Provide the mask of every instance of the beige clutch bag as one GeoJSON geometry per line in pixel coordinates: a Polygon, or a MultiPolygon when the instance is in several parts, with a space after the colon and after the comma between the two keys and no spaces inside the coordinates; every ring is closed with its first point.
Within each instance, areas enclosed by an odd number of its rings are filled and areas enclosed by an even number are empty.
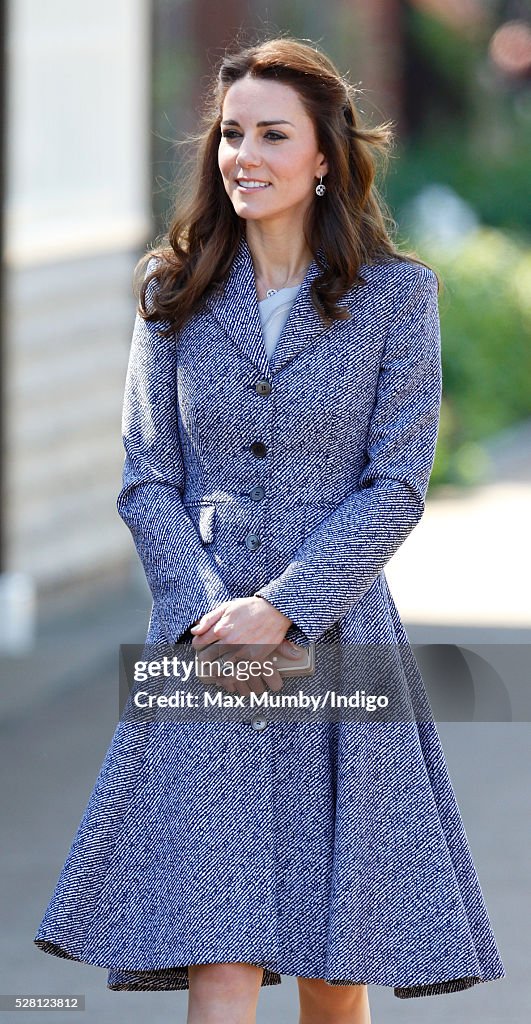
{"type": "MultiPolygon", "coordinates": [[[[268,659],[274,660],[274,663],[280,675],[288,677],[293,676],[310,676],[314,674],[315,670],[315,642],[311,642],[307,648],[302,645],[295,645],[306,654],[299,658],[292,658],[288,656],[271,654],[268,659]]],[[[203,660],[208,662],[207,652],[209,648],[205,648],[205,650],[197,654],[197,663],[198,667],[196,673],[197,678],[207,679],[211,678],[212,674],[208,669],[202,671],[202,664],[203,660]]]]}
{"type": "Polygon", "coordinates": [[[315,642],[310,642],[307,648],[302,645],[296,644],[301,652],[305,652],[305,656],[295,659],[288,656],[276,655],[271,656],[279,673],[284,676],[310,676],[314,674],[315,670],[315,642]]]}

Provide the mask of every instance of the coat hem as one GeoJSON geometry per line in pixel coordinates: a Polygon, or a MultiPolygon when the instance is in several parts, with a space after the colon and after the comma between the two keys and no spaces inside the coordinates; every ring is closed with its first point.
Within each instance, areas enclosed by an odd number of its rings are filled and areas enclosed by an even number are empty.
{"type": "MultiPolygon", "coordinates": [[[[112,991],[168,991],[185,990],[189,989],[188,965],[177,965],[169,967],[142,970],[114,967],[107,965],[103,968],[109,971],[109,975],[106,988],[112,991]]],[[[464,990],[481,983],[503,978],[507,975],[504,973],[487,978],[477,976],[467,976],[424,984],[396,985],[374,981],[365,981],[349,979],[321,979],[331,986],[368,985],[382,985],[393,989],[394,995],[399,999],[418,998],[436,995],[441,995],[464,990]]],[[[79,962],[84,962],[81,958],[67,951],[58,944],[46,939],[34,939],[35,945],[46,953],[79,962]]],[[[261,987],[281,984],[282,974],[261,964],[253,964],[263,970],[261,987]]],[[[286,976],[290,976],[290,972],[283,972],[286,976]]]]}

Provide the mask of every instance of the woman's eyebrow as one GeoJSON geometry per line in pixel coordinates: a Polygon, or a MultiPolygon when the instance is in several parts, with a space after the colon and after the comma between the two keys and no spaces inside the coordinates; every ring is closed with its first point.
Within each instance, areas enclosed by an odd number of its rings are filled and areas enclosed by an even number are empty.
{"type": "MultiPolygon", "coordinates": [[[[272,120],[256,122],[258,127],[264,126],[268,126],[276,124],[289,124],[293,126],[292,122],[285,120],[272,120]]],[[[238,120],[230,119],[228,120],[223,120],[220,124],[227,125],[231,125],[240,126],[238,120]]]]}

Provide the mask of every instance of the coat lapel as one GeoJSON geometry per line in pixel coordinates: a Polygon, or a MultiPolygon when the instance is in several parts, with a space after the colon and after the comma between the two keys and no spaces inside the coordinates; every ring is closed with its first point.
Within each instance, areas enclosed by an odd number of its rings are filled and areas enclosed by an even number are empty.
{"type": "Polygon", "coordinates": [[[251,255],[245,239],[241,239],[229,273],[222,287],[214,291],[206,300],[206,307],[243,354],[265,375],[268,368],[268,362],[263,340],[251,255]]]}
{"type": "Polygon", "coordinates": [[[327,334],[332,327],[326,327],[316,310],[311,300],[310,287],[313,280],[318,276],[320,272],[316,262],[312,260],[305,277],[291,307],[289,315],[278,341],[270,363],[271,372],[274,374],[278,372],[311,344],[314,344],[317,339],[327,334]]]}
{"type": "Polygon", "coordinates": [[[271,361],[267,357],[262,330],[251,254],[246,240],[242,236],[231,269],[222,288],[206,298],[206,307],[210,313],[220,324],[246,358],[265,376],[274,375],[319,337],[328,333],[332,326],[326,327],[314,307],[310,295],[311,282],[320,274],[315,258],[311,263],[291,308],[290,313],[278,342],[271,361]]]}

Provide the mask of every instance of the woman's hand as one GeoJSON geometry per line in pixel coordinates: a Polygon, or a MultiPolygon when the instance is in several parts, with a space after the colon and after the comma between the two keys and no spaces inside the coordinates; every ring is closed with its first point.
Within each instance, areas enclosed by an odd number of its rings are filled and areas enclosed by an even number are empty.
{"type": "Polygon", "coordinates": [[[223,603],[201,617],[197,625],[191,627],[194,637],[193,646],[198,650],[212,643],[224,640],[231,644],[267,644],[271,650],[280,643],[292,622],[290,619],[263,598],[253,596],[245,598],[237,598],[223,603]]]}
{"type": "Polygon", "coordinates": [[[194,635],[192,645],[197,652],[209,647],[208,660],[222,659],[226,662],[249,661],[262,662],[268,659],[273,669],[271,674],[252,674],[249,681],[237,680],[236,675],[220,675],[211,681],[233,693],[236,688],[240,694],[248,695],[251,691],[262,694],[267,688],[278,691],[282,688],[283,680],[268,655],[278,649],[281,655],[289,654],[296,650],[284,637],[292,621],[263,598],[253,596],[246,598],[239,598],[223,603],[203,616],[190,630],[194,635]]]}

